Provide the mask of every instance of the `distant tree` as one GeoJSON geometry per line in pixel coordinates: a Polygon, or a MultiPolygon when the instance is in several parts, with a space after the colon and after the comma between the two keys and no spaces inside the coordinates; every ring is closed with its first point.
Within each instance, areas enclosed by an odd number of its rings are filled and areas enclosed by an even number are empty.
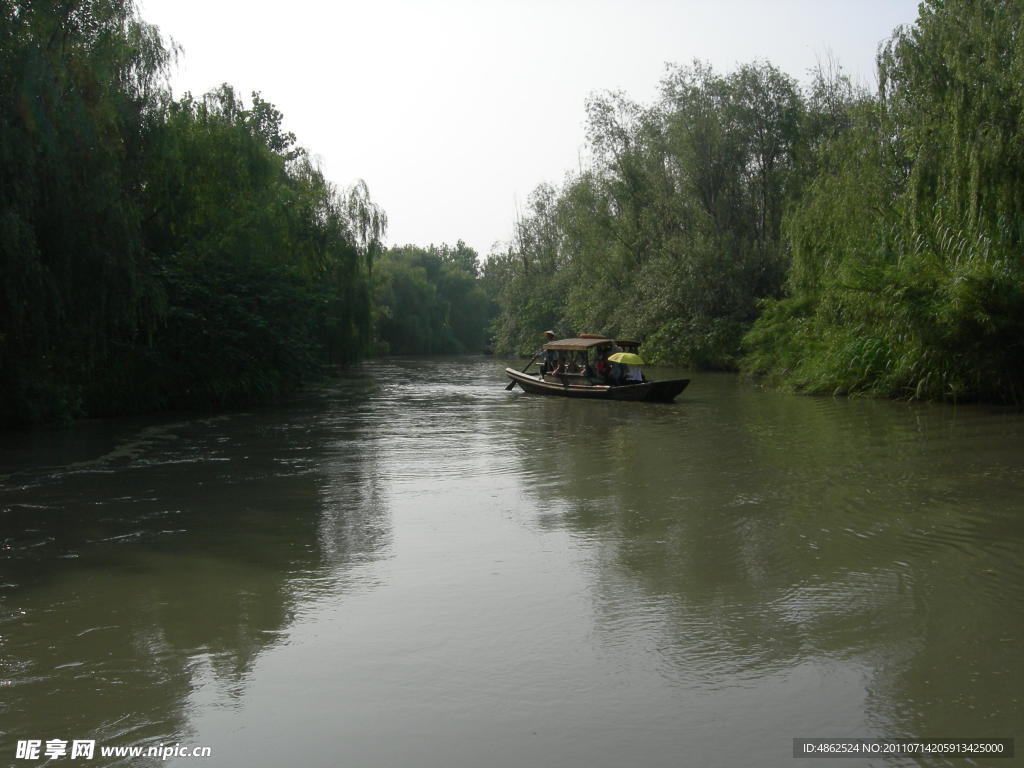
{"type": "Polygon", "coordinates": [[[478,254],[461,240],[454,247],[444,244],[425,248],[411,245],[390,248],[383,253],[374,274],[378,350],[384,353],[411,354],[481,352],[489,346],[488,329],[492,314],[491,303],[481,284],[478,254]]]}

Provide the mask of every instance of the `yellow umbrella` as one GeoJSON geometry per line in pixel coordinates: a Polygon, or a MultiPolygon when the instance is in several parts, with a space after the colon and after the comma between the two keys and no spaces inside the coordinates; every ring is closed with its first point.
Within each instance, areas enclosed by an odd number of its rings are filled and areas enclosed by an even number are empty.
{"type": "Polygon", "coordinates": [[[607,358],[610,362],[619,363],[627,365],[644,365],[645,363],[639,355],[632,353],[620,352],[611,355],[607,358]]]}

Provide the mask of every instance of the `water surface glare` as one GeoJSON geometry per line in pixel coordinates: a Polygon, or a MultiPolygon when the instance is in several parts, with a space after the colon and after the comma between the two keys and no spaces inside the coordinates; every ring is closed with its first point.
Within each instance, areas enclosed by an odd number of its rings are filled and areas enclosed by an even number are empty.
{"type": "MultiPolygon", "coordinates": [[[[674,405],[572,401],[504,391],[503,359],[453,358],[378,361],[288,406],[224,415],[102,422],[64,431],[15,432],[0,436],[0,764],[43,764],[14,758],[18,740],[89,739],[100,745],[209,745],[212,758],[166,760],[164,765],[460,768],[636,766],[793,766],[793,738],[1014,738],[1021,745],[1024,599],[1024,416],[990,408],[804,398],[762,392],[729,376],[698,374],[674,405]]],[[[1015,760],[933,759],[927,765],[1012,765],[1015,760]]],[[[915,760],[846,759],[841,765],[919,765],[915,760]]],[[[90,765],[153,765],[153,761],[97,757],[90,765]]]]}

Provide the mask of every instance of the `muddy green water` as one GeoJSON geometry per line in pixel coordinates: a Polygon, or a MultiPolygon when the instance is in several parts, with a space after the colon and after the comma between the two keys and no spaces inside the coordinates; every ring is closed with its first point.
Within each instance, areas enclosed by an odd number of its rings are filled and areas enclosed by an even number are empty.
{"type": "MultiPolygon", "coordinates": [[[[992,409],[805,398],[760,392],[730,376],[698,375],[674,405],[568,401],[504,391],[503,359],[390,360],[359,370],[331,389],[284,407],[233,414],[83,424],[72,430],[7,433],[0,440],[0,765],[39,765],[45,761],[17,759],[18,741],[93,740],[94,760],[55,758],[49,765],[152,765],[160,761],[100,757],[100,746],[209,746],[212,757],[163,761],[173,766],[331,766],[445,768],[679,766],[816,766],[835,761],[792,758],[794,737],[1011,737],[1021,749],[1024,686],[1024,417],[992,409]]],[[[1017,760],[888,760],[854,758],[838,765],[1013,765],[1017,760]]]]}

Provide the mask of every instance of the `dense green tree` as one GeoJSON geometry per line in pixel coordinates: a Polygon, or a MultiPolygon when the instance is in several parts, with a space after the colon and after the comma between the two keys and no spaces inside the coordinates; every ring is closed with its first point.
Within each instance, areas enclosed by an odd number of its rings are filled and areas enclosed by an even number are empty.
{"type": "Polygon", "coordinates": [[[166,312],[155,334],[156,363],[146,367],[158,379],[149,385],[165,393],[169,402],[234,402],[280,395],[325,363],[354,361],[368,347],[370,316],[369,264],[382,236],[384,221],[361,184],[346,195],[336,192],[281,125],[281,114],[256,93],[249,108],[226,85],[197,101],[190,96],[166,105],[159,145],[146,198],[151,214],[146,223],[146,235],[166,291],[166,312]]]}
{"type": "Polygon", "coordinates": [[[648,358],[712,366],[736,366],[745,334],[744,369],[802,391],[865,392],[899,397],[974,398],[1020,401],[1024,398],[1024,258],[1024,139],[1021,134],[1024,6],[1015,1],[931,0],[922,4],[916,24],[898,29],[878,56],[880,89],[876,95],[854,86],[832,61],[819,66],[804,89],[768,63],[750,64],[724,76],[703,65],[669,68],[657,103],[642,107],[621,94],[598,95],[588,103],[588,137],[593,161],[558,188],[538,187],[508,249],[489,259],[486,277],[501,311],[493,327],[498,349],[530,351],[543,327],[641,337],[648,358]]]}
{"type": "Polygon", "coordinates": [[[889,396],[1021,400],[1024,369],[1019,340],[1024,332],[1024,197],[1019,179],[1024,178],[1022,127],[1024,61],[1019,40],[1024,24],[1024,7],[1015,2],[980,3],[967,0],[923,2],[916,25],[897,30],[878,58],[881,86],[878,98],[849,105],[844,124],[818,148],[818,173],[790,212],[788,231],[793,256],[788,299],[770,305],[748,339],[747,368],[801,390],[877,393],[889,396]]]}
{"type": "Polygon", "coordinates": [[[146,127],[151,100],[172,57],[154,28],[137,19],[132,2],[121,0],[81,0],[77,2],[7,2],[0,5],[0,169],[0,421],[31,420],[81,412],[85,388],[104,374],[110,358],[153,324],[157,290],[147,270],[147,257],[139,230],[143,215],[137,197],[145,181],[140,169],[148,140],[146,127]]]}
{"type": "Polygon", "coordinates": [[[378,351],[385,354],[478,353],[488,348],[487,330],[493,312],[491,302],[481,284],[478,254],[461,240],[453,247],[446,244],[426,248],[408,245],[387,249],[376,264],[374,271],[376,326],[378,351]]]}
{"type": "Polygon", "coordinates": [[[778,294],[786,272],[780,225],[785,201],[796,181],[801,142],[800,119],[804,109],[797,84],[768,64],[750,65],[727,77],[697,63],[690,68],[671,67],[662,85],[661,100],[645,108],[616,93],[593,97],[588,104],[588,138],[593,158],[592,166],[569,178],[559,191],[543,185],[534,193],[508,253],[497,256],[504,279],[498,299],[501,310],[494,332],[500,349],[529,349],[544,326],[556,326],[564,332],[593,331],[646,339],[645,355],[651,358],[732,368],[742,335],[756,316],[758,299],[778,294]]]}
{"type": "Polygon", "coordinates": [[[0,0],[0,157],[0,424],[182,405],[232,404],[279,395],[331,362],[350,362],[368,349],[371,335],[370,269],[387,223],[362,184],[343,194],[332,188],[283,126],[281,113],[256,93],[248,106],[226,86],[202,98],[171,101],[164,77],[175,55],[154,28],[140,20],[132,0],[73,0],[61,3],[0,0]]]}

